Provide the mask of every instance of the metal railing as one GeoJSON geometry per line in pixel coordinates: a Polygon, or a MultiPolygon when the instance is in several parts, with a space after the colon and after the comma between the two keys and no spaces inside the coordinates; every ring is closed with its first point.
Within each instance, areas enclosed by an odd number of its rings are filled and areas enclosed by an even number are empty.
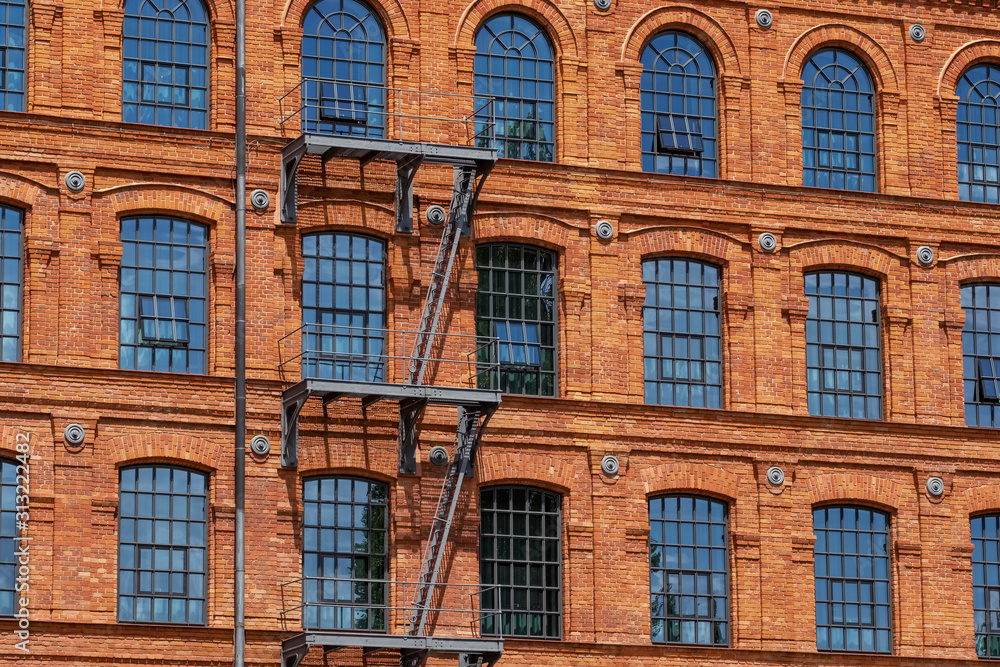
{"type": "Polygon", "coordinates": [[[390,383],[404,383],[411,366],[421,359],[426,364],[428,384],[447,382],[451,385],[494,390],[500,365],[498,361],[499,342],[497,338],[464,334],[434,334],[426,356],[414,358],[409,355],[420,332],[412,331],[330,324],[305,324],[279,338],[279,371],[284,377],[297,363],[301,365],[301,378],[390,383]],[[300,345],[296,353],[286,349],[294,337],[299,337],[300,345]]]}
{"type": "MultiPolygon", "coordinates": [[[[294,622],[296,613],[303,630],[381,634],[403,634],[410,620],[419,614],[420,609],[411,603],[413,592],[422,586],[419,582],[398,580],[333,578],[305,576],[280,584],[282,625],[294,622]],[[301,596],[286,589],[300,584],[301,596]],[[357,601],[358,593],[363,590],[364,601],[357,601]],[[376,604],[371,601],[378,596],[382,601],[376,604]]],[[[438,624],[453,628],[468,627],[470,637],[481,638],[483,622],[501,615],[504,611],[493,608],[483,609],[481,602],[485,593],[499,590],[499,585],[457,584],[438,584],[439,593],[434,596],[441,602],[426,608],[438,624]],[[461,600],[468,596],[468,607],[444,604],[444,600],[454,600],[456,596],[461,600]],[[460,618],[452,622],[442,622],[441,616],[467,616],[465,622],[460,618]],[[458,594],[454,593],[454,589],[462,589],[458,594]]],[[[502,638],[502,623],[490,623],[496,631],[487,632],[486,636],[502,638]]],[[[497,592],[492,599],[499,599],[497,592]]]]}
{"type": "Polygon", "coordinates": [[[303,77],[300,83],[279,98],[280,124],[283,128],[292,121],[298,122],[303,133],[333,134],[407,141],[431,141],[435,143],[457,143],[484,148],[493,148],[496,119],[494,98],[489,96],[475,96],[414,90],[356,81],[303,77]],[[470,114],[453,116],[423,111],[443,107],[447,109],[473,109],[470,114]]]}

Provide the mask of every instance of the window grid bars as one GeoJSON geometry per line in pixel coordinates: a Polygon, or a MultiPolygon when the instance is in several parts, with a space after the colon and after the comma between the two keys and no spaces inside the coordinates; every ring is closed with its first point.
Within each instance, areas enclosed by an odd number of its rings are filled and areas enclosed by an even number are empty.
{"type": "Polygon", "coordinates": [[[366,4],[357,0],[322,0],[312,5],[304,20],[302,43],[302,131],[308,132],[383,138],[385,121],[385,39],[381,23],[372,9],[366,4]]]}
{"type": "Polygon", "coordinates": [[[479,245],[476,249],[476,265],[479,283],[476,299],[476,334],[481,337],[476,344],[480,388],[498,388],[505,393],[529,395],[554,396],[556,389],[556,349],[555,276],[556,256],[551,251],[531,246],[501,243],[479,245]],[[497,359],[489,358],[494,348],[488,343],[491,336],[498,338],[497,359]],[[497,364],[499,368],[486,372],[490,366],[497,364]]]}
{"type": "Polygon", "coordinates": [[[388,568],[388,486],[377,482],[349,477],[324,477],[304,480],[303,565],[303,625],[304,629],[333,629],[376,632],[385,632],[387,628],[386,610],[388,605],[387,578],[388,568]]]}
{"type": "Polygon", "coordinates": [[[22,289],[23,271],[22,267],[23,245],[22,231],[23,227],[23,212],[18,209],[0,205],[0,361],[12,362],[21,360],[22,308],[22,289]]]}
{"type": "Polygon", "coordinates": [[[970,518],[970,523],[973,551],[971,558],[973,571],[973,599],[976,656],[987,659],[1000,659],[1000,553],[1000,536],[998,530],[999,514],[989,514],[970,518]]]}
{"type": "Polygon", "coordinates": [[[966,315],[962,336],[963,362],[963,378],[965,402],[965,418],[967,426],[1000,427],[1000,404],[988,393],[986,383],[991,382],[995,392],[997,383],[986,374],[983,362],[987,362],[992,368],[992,378],[1000,369],[1000,284],[974,284],[961,286],[961,303],[966,315]]]}
{"type": "Polygon", "coordinates": [[[188,624],[204,624],[207,583],[206,550],[206,528],[207,476],[202,473],[178,468],[155,466],[123,469],[121,473],[119,544],[119,621],[188,624]]]}
{"type": "Polygon", "coordinates": [[[960,200],[993,203],[1000,203],[1000,101],[1000,67],[988,62],[972,67],[963,74],[958,83],[956,94],[959,98],[956,121],[957,155],[957,168],[960,200]]]}
{"type": "Polygon", "coordinates": [[[27,4],[26,0],[0,0],[0,109],[7,111],[24,111],[27,45],[26,46],[27,4]]]}
{"type": "Polygon", "coordinates": [[[652,642],[658,643],[729,646],[729,588],[728,517],[725,503],[711,499],[685,495],[673,495],[649,499],[650,532],[650,589],[652,642]]]}
{"type": "Polygon", "coordinates": [[[474,82],[475,106],[477,110],[489,109],[488,96],[494,97],[494,125],[491,131],[489,114],[478,114],[476,120],[477,146],[497,148],[498,157],[552,162],[555,154],[554,119],[554,84],[552,47],[544,30],[529,18],[519,14],[502,13],[490,17],[480,28],[476,36],[476,54],[474,60],[474,82]]]}
{"type": "Polygon", "coordinates": [[[717,266],[692,260],[663,258],[644,260],[642,267],[646,293],[643,314],[645,402],[649,404],[717,408],[722,408],[722,358],[720,324],[720,270],[717,266]]]}
{"type": "Polygon", "coordinates": [[[801,95],[802,119],[803,185],[853,191],[875,192],[876,188],[875,131],[874,97],[871,79],[864,67],[855,57],[840,49],[825,49],[812,56],[803,69],[803,87],[801,95]]]}
{"type": "Polygon", "coordinates": [[[714,64],[702,44],[688,34],[672,31],[666,31],[655,36],[644,49],[640,57],[643,67],[640,83],[642,169],[646,172],[666,173],[678,175],[717,177],[717,115],[716,108],[717,86],[714,64]],[[671,152],[659,150],[657,135],[659,118],[686,118],[688,128],[697,127],[702,146],[700,155],[692,155],[690,151],[671,152]]]}
{"type": "Polygon", "coordinates": [[[207,228],[199,224],[177,219],[141,217],[122,220],[123,255],[121,269],[120,367],[126,369],[197,373],[205,373],[206,341],[206,282],[207,228]],[[151,340],[142,335],[141,299],[158,297],[186,300],[187,340],[159,338],[151,340]]]}
{"type": "Polygon", "coordinates": [[[122,105],[123,121],[172,127],[199,129],[207,129],[209,28],[206,12],[201,0],[127,0],[123,28],[123,82],[122,105]]]}
{"type": "Polygon", "coordinates": [[[891,594],[889,552],[889,517],[886,513],[859,507],[827,507],[814,510],[816,601],[817,647],[820,651],[886,653],[892,653],[891,594]]]}
{"type": "Polygon", "coordinates": [[[561,498],[557,494],[536,488],[513,486],[483,488],[480,498],[480,575],[482,588],[480,606],[482,612],[481,627],[483,636],[525,637],[559,639],[562,635],[561,606],[562,602],[561,541],[561,498]]]}
{"type": "Polygon", "coordinates": [[[882,390],[880,310],[878,281],[866,276],[843,272],[818,272],[805,274],[805,293],[809,300],[809,309],[806,321],[807,391],[809,415],[878,419],[882,418],[882,390]]]}
{"type": "Polygon", "coordinates": [[[303,236],[303,378],[314,378],[384,382],[385,308],[384,270],[385,262],[385,245],[383,241],[365,236],[342,233],[320,233],[303,236]]]}
{"type": "Polygon", "coordinates": [[[19,533],[16,520],[17,510],[16,498],[17,494],[17,463],[9,460],[0,460],[0,617],[13,617],[18,609],[16,585],[17,559],[15,554],[17,542],[15,540],[19,533]]]}

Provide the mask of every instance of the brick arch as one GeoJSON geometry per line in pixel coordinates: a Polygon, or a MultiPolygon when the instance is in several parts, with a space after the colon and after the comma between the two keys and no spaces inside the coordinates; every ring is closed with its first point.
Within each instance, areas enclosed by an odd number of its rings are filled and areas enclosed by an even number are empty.
{"type": "Polygon", "coordinates": [[[16,451],[17,438],[18,434],[27,433],[29,437],[29,441],[33,455],[37,456],[37,446],[42,437],[34,430],[27,428],[5,424],[0,426],[0,458],[6,459],[18,463],[17,457],[20,453],[16,451]]]}
{"type": "Polygon", "coordinates": [[[802,488],[810,506],[816,506],[844,501],[849,502],[859,502],[876,506],[886,510],[895,511],[901,507],[903,487],[895,481],[868,475],[852,473],[831,473],[816,476],[806,480],[802,488]]]}
{"type": "Polygon", "coordinates": [[[39,182],[11,172],[0,171],[0,200],[7,202],[12,205],[29,209],[33,206],[40,195],[46,194],[49,188],[39,182]]]}
{"type": "Polygon", "coordinates": [[[993,254],[983,253],[958,256],[942,260],[941,263],[946,265],[949,278],[960,284],[967,282],[994,280],[1000,280],[1000,254],[993,254]]]}
{"type": "Polygon", "coordinates": [[[492,15],[504,11],[524,14],[537,22],[546,32],[557,54],[574,59],[578,57],[577,38],[566,17],[556,4],[550,0],[523,0],[517,4],[506,0],[473,0],[459,19],[452,46],[460,48],[475,49],[475,34],[482,23],[492,15]]]}
{"type": "Polygon", "coordinates": [[[853,27],[842,24],[828,24],[815,27],[800,36],[792,46],[786,56],[782,76],[784,81],[798,81],[807,58],[819,48],[828,46],[844,48],[861,58],[873,77],[878,91],[898,92],[897,76],[887,53],[875,40],[853,27]]]}
{"type": "Polygon", "coordinates": [[[803,271],[824,267],[842,267],[848,269],[861,269],[887,279],[905,258],[891,253],[883,248],[877,246],[854,241],[849,242],[841,239],[822,239],[806,242],[787,247],[790,256],[803,271]]]}
{"type": "Polygon", "coordinates": [[[739,475],[704,463],[676,462],[641,469],[640,476],[647,496],[657,495],[670,492],[694,491],[723,498],[735,503],[738,497],[739,475]]]}
{"type": "Polygon", "coordinates": [[[388,472],[357,466],[325,466],[314,468],[301,468],[298,475],[300,483],[312,478],[333,477],[350,477],[359,478],[387,485],[391,491],[395,486],[398,478],[393,474],[395,470],[390,467],[388,472]]]}
{"type": "Polygon", "coordinates": [[[628,238],[636,242],[638,252],[643,259],[677,253],[695,256],[719,263],[726,264],[746,254],[746,244],[732,236],[711,230],[686,226],[682,227],[665,226],[649,228],[627,234],[628,238]]]}
{"type": "Polygon", "coordinates": [[[220,462],[227,460],[228,450],[217,442],[193,436],[170,433],[142,433],[112,438],[104,444],[117,467],[148,461],[153,461],[193,466],[209,472],[215,472],[220,462]]]}
{"type": "Polygon", "coordinates": [[[982,40],[968,43],[958,48],[948,59],[941,71],[938,82],[937,93],[939,97],[957,99],[955,92],[959,78],[970,67],[982,61],[990,61],[994,64],[1000,65],[1000,40],[982,40]]]}
{"type": "Polygon", "coordinates": [[[119,186],[93,193],[98,196],[110,197],[113,210],[118,217],[125,217],[146,212],[155,212],[174,215],[206,223],[213,226],[235,207],[232,201],[192,188],[165,183],[145,183],[119,186]]]}
{"type": "MultiPolygon", "coordinates": [[[[360,0],[372,8],[379,17],[386,32],[386,41],[392,38],[409,39],[408,21],[399,0],[360,0]]],[[[319,0],[286,0],[281,14],[280,27],[293,27],[297,29],[301,29],[304,16],[307,10],[319,0]]]]}
{"type": "Polygon", "coordinates": [[[552,249],[558,252],[564,251],[570,244],[570,232],[577,230],[574,226],[562,220],[545,215],[490,212],[474,216],[472,222],[473,232],[472,237],[477,242],[492,242],[507,241],[533,244],[552,249]]]}
{"type": "Polygon", "coordinates": [[[359,200],[340,199],[334,200],[325,199],[306,202],[299,204],[299,215],[298,230],[300,234],[316,232],[332,229],[373,234],[387,241],[395,232],[395,212],[393,208],[359,200]]]}
{"type": "Polygon", "coordinates": [[[1000,511],[1000,483],[984,485],[970,488],[964,492],[964,496],[967,510],[970,515],[993,511],[993,512],[1000,511]]]}
{"type": "Polygon", "coordinates": [[[665,30],[674,29],[691,34],[699,39],[711,53],[717,69],[717,77],[723,74],[741,75],[741,68],[737,50],[732,40],[720,24],[708,15],[694,8],[681,6],[668,6],[655,9],[640,17],[631,27],[622,44],[621,59],[626,62],[639,62],[642,49],[654,35],[665,30]]]}
{"type": "Polygon", "coordinates": [[[550,456],[540,456],[517,451],[513,452],[505,451],[481,452],[477,464],[477,478],[480,486],[510,483],[532,485],[550,489],[568,495],[573,487],[575,471],[571,463],[559,458],[550,456]]]}
{"type": "MultiPolygon", "coordinates": [[[[210,26],[215,23],[230,24],[235,24],[235,9],[232,0],[200,0],[204,6],[208,14],[208,19],[210,26]]],[[[119,0],[119,8],[124,12],[124,6],[127,0],[119,0]]]]}

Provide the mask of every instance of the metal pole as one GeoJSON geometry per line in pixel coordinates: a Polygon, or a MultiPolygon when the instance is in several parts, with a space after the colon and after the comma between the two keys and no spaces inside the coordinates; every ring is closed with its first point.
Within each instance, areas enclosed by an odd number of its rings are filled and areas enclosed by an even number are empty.
{"type": "Polygon", "coordinates": [[[236,331],[235,354],[236,376],[235,399],[235,517],[234,564],[234,667],[243,667],[245,654],[245,454],[246,430],[246,361],[245,357],[246,301],[246,54],[245,50],[246,10],[245,0],[236,0],[236,193],[236,331]]]}

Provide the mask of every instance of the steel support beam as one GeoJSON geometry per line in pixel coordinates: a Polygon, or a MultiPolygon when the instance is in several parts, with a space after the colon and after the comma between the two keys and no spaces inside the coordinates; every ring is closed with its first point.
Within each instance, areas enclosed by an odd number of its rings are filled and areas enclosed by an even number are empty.
{"type": "Polygon", "coordinates": [[[412,234],[413,230],[413,223],[414,219],[413,204],[414,199],[413,184],[415,176],[423,160],[423,155],[416,154],[399,160],[396,164],[397,172],[396,195],[396,233],[412,234]]]}

